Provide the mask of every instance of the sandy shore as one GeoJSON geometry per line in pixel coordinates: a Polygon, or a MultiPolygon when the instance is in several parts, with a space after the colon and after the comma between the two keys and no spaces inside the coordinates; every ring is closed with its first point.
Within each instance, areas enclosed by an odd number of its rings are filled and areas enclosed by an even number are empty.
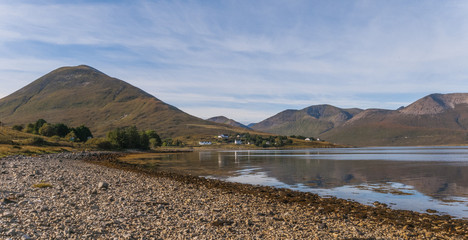
{"type": "Polygon", "coordinates": [[[338,199],[324,199],[312,194],[210,180],[187,175],[162,172],[137,172],[136,168],[119,164],[108,154],[72,153],[63,153],[36,157],[11,157],[0,159],[0,239],[225,239],[468,239],[468,221],[459,220],[407,211],[394,211],[380,205],[367,206],[338,199]]]}

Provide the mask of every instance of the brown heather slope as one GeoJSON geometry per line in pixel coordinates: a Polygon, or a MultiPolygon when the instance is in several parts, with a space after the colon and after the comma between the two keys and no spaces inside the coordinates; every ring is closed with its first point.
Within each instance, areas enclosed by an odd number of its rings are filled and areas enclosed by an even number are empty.
{"type": "Polygon", "coordinates": [[[299,110],[286,110],[280,113],[252,126],[254,130],[284,135],[299,135],[317,137],[334,143],[358,146],[384,146],[393,145],[397,146],[412,145],[451,145],[468,144],[468,93],[455,93],[451,94],[431,94],[417,101],[402,109],[396,110],[370,109],[366,110],[356,109],[342,109],[328,105],[318,105],[299,110]]]}
{"type": "Polygon", "coordinates": [[[400,110],[385,110],[375,109],[365,110],[341,126],[331,130],[321,135],[321,137],[330,141],[359,146],[371,146],[394,145],[398,146],[409,145],[439,145],[468,144],[468,94],[457,93],[455,94],[432,94],[421,99],[400,110]]]}
{"type": "Polygon", "coordinates": [[[214,135],[224,132],[228,133],[237,131],[239,129],[231,129],[226,126],[203,120],[188,114],[119,79],[113,78],[89,66],[82,65],[74,67],[63,67],[51,72],[12,94],[0,100],[0,121],[7,125],[22,124],[33,122],[40,118],[53,123],[62,122],[71,126],[86,125],[92,130],[95,136],[102,136],[111,128],[135,125],[140,129],[154,129],[164,137],[172,137],[192,135],[214,135]]]}
{"type": "Polygon", "coordinates": [[[251,128],[255,130],[260,131],[283,135],[302,135],[311,137],[315,137],[321,134],[341,125],[363,110],[355,108],[351,109],[342,109],[329,105],[317,105],[305,108],[301,110],[286,110],[275,115],[252,126],[251,128]]]}

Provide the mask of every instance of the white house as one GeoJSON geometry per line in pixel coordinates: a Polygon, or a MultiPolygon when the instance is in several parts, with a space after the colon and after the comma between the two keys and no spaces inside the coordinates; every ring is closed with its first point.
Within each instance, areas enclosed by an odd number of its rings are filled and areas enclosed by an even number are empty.
{"type": "Polygon", "coordinates": [[[210,141],[201,141],[200,140],[199,145],[210,145],[213,143],[210,141]]]}
{"type": "Polygon", "coordinates": [[[241,145],[243,143],[241,142],[243,141],[239,140],[236,139],[234,143],[237,145],[241,145]]]}
{"type": "Polygon", "coordinates": [[[310,138],[306,138],[305,141],[311,141],[311,139],[310,138]]]}
{"type": "Polygon", "coordinates": [[[229,138],[229,135],[227,134],[222,134],[217,137],[219,138],[229,138]]]}

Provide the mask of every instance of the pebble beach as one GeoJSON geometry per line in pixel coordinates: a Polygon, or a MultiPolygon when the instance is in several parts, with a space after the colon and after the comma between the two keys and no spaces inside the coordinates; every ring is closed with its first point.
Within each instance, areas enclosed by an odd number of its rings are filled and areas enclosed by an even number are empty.
{"type": "Polygon", "coordinates": [[[429,214],[392,210],[383,205],[367,206],[339,199],[324,199],[312,194],[295,192],[288,190],[224,182],[176,173],[140,171],[130,166],[121,166],[112,158],[113,154],[80,152],[76,153],[65,153],[37,156],[13,156],[0,159],[0,239],[468,239],[468,221],[429,214]]]}

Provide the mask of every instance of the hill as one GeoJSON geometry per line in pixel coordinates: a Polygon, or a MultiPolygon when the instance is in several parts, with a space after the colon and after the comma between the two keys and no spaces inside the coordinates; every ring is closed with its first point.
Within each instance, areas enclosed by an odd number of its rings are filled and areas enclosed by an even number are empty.
{"type": "Polygon", "coordinates": [[[387,110],[371,109],[362,112],[338,128],[329,131],[321,135],[321,137],[332,141],[336,141],[345,144],[351,144],[361,146],[392,145],[439,145],[462,144],[468,144],[468,94],[455,93],[457,94],[433,94],[425,97],[417,101],[402,109],[396,110],[387,110]]]}
{"type": "Polygon", "coordinates": [[[236,121],[232,119],[228,119],[227,117],[223,116],[215,116],[217,117],[213,117],[205,120],[217,123],[224,124],[235,127],[243,128],[248,129],[250,130],[251,129],[247,126],[236,121]]]}
{"type": "Polygon", "coordinates": [[[342,109],[327,105],[312,106],[301,110],[286,110],[253,126],[252,129],[284,135],[293,135],[316,136],[332,142],[357,146],[384,146],[393,145],[397,146],[414,145],[437,145],[468,144],[468,93],[454,93],[452,94],[432,94],[422,98],[404,108],[396,110],[372,109],[363,110],[357,109],[342,109]]]}
{"type": "Polygon", "coordinates": [[[294,135],[317,136],[341,125],[363,110],[355,108],[351,109],[342,109],[329,105],[317,105],[305,108],[301,110],[286,110],[258,123],[254,124],[251,128],[258,131],[263,131],[276,134],[285,135],[294,135]]]}
{"type": "Polygon", "coordinates": [[[223,132],[236,132],[226,126],[203,120],[190,115],[123,81],[109,76],[91,67],[82,65],[74,67],[64,67],[54,70],[14,93],[0,100],[0,121],[7,125],[31,123],[41,118],[53,123],[61,122],[71,126],[86,125],[92,130],[95,136],[103,136],[108,130],[118,127],[135,125],[140,129],[154,129],[164,137],[173,137],[191,135],[216,135],[223,132]]]}

